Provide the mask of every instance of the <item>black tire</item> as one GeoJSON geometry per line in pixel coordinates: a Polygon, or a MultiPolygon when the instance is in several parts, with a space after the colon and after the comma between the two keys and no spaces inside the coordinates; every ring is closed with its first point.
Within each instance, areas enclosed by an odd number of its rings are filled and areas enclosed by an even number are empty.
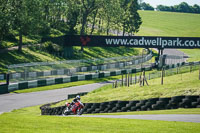
{"type": "Polygon", "coordinates": [[[191,104],[191,100],[189,99],[183,99],[182,102],[179,103],[179,107],[186,108],[191,108],[192,107],[191,104]]]}
{"type": "Polygon", "coordinates": [[[139,101],[131,101],[125,106],[128,107],[132,107],[136,106],[137,103],[139,103],[139,101]]]}
{"type": "Polygon", "coordinates": [[[83,113],[83,109],[81,109],[77,111],[77,115],[82,115],[83,113]]]}
{"type": "Polygon", "coordinates": [[[159,99],[160,98],[152,98],[147,100],[149,101],[148,102],[152,103],[150,104],[155,104],[159,99]]]}
{"type": "Polygon", "coordinates": [[[114,106],[119,102],[117,101],[111,101],[110,100],[109,105],[114,105],[114,106]]]}
{"type": "Polygon", "coordinates": [[[168,104],[171,99],[172,98],[159,98],[159,101],[161,101],[165,103],[166,104],[168,104]]]}
{"type": "Polygon", "coordinates": [[[176,97],[172,97],[171,100],[172,101],[176,102],[177,103],[181,102],[183,98],[184,100],[185,96],[174,96],[176,97]]]}
{"type": "Polygon", "coordinates": [[[100,103],[94,103],[92,107],[95,108],[99,108],[100,107],[100,103]]]}
{"type": "Polygon", "coordinates": [[[85,107],[86,109],[91,108],[91,106],[94,104],[92,103],[85,103],[84,109],[85,107]]]}
{"type": "Polygon", "coordinates": [[[198,98],[197,101],[200,105],[200,98],[198,98]]]}
{"type": "Polygon", "coordinates": [[[130,110],[132,108],[128,107],[130,108],[126,107],[122,107],[121,111],[124,112],[125,112],[129,109],[130,110]]]}
{"type": "Polygon", "coordinates": [[[116,112],[118,109],[119,108],[115,107],[112,109],[112,112],[116,112]]]}
{"type": "Polygon", "coordinates": [[[185,96],[185,99],[188,99],[192,101],[192,102],[196,102],[199,97],[200,96],[185,96]]]}
{"type": "Polygon", "coordinates": [[[109,102],[102,102],[104,103],[100,103],[100,107],[104,107],[108,106],[109,102]]]}
{"type": "Polygon", "coordinates": [[[130,103],[127,101],[118,101],[118,105],[121,107],[124,107],[128,104],[130,103]]]}
{"type": "Polygon", "coordinates": [[[141,107],[142,112],[143,111],[146,111],[148,107],[144,105],[144,106],[141,107]]]}
{"type": "Polygon", "coordinates": [[[69,111],[68,107],[65,107],[63,111],[62,110],[62,114],[63,116],[70,115],[70,109],[69,111]]]}
{"type": "Polygon", "coordinates": [[[152,107],[153,110],[157,110],[161,109],[160,105],[156,104],[153,104],[152,107]]]}
{"type": "Polygon", "coordinates": [[[151,108],[152,107],[152,103],[148,101],[148,102],[145,103],[145,105],[147,108],[151,108]]]}
{"type": "Polygon", "coordinates": [[[198,106],[198,102],[192,102],[191,106],[192,108],[196,108],[198,106]]]}

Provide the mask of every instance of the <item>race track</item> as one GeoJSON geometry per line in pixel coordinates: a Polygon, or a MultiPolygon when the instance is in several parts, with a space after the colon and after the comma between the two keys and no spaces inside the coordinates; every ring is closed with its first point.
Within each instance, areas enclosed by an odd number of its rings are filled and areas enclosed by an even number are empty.
{"type": "Polygon", "coordinates": [[[18,109],[26,107],[33,106],[50,103],[55,102],[62,100],[67,99],[68,94],[76,94],[80,92],[89,92],[102,86],[108,83],[109,82],[106,82],[102,83],[97,83],[85,85],[78,86],[66,88],[53,90],[36,92],[29,93],[25,93],[17,94],[13,93],[0,95],[0,113],[12,111],[14,109],[18,109]]]}
{"type": "Polygon", "coordinates": [[[172,121],[189,122],[200,123],[200,115],[196,114],[198,115],[188,114],[161,114],[157,115],[83,115],[79,117],[88,117],[105,118],[112,118],[129,119],[134,119],[151,120],[157,120],[168,121],[172,121]]]}
{"type": "MultiPolygon", "coordinates": [[[[69,94],[75,94],[81,92],[89,92],[103,86],[104,85],[109,83],[107,82],[103,82],[105,83],[97,83],[86,85],[79,86],[66,88],[54,90],[45,91],[29,93],[17,94],[13,93],[0,95],[0,114],[11,111],[15,109],[19,109],[21,108],[39,105],[55,102],[69,98],[66,96],[69,94]]],[[[112,118],[116,118],[135,119],[154,120],[174,121],[194,122],[199,123],[200,123],[200,115],[173,115],[169,114],[171,115],[88,115],[78,116],[81,117],[95,117],[112,118]]],[[[183,53],[177,50],[166,49],[165,51],[164,49],[164,54],[176,55],[180,55],[188,56],[183,53]]]]}

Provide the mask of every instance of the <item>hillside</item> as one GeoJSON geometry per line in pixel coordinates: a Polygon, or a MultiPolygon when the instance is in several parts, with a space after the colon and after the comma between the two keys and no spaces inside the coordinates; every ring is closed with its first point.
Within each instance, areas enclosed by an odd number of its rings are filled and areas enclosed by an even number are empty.
{"type": "Polygon", "coordinates": [[[139,32],[135,35],[144,36],[171,36],[190,37],[200,37],[200,14],[180,13],[170,12],[166,12],[148,11],[139,11],[140,14],[142,18],[143,22],[139,32]]]}
{"type": "MultiPolygon", "coordinates": [[[[50,53],[46,51],[41,51],[40,49],[24,48],[22,52],[19,52],[16,50],[11,51],[7,53],[0,53],[0,73],[8,71],[7,70],[7,65],[23,63],[36,62],[43,62],[52,61],[65,60],[65,59],[61,57],[50,53]]],[[[124,56],[131,56],[140,54],[141,49],[129,48],[120,47],[116,48],[102,48],[98,47],[88,48],[83,49],[85,50],[84,55],[80,54],[80,49],[79,47],[75,47],[74,50],[74,57],[70,59],[87,59],[102,58],[106,58],[124,56]]]]}
{"type": "Polygon", "coordinates": [[[148,86],[140,87],[139,84],[133,85],[130,87],[126,87],[112,88],[112,86],[105,86],[96,90],[95,90],[87,95],[82,97],[82,101],[87,103],[88,102],[101,102],[117,100],[123,100],[127,101],[134,100],[142,100],[151,98],[164,97],[170,97],[182,95],[200,95],[200,83],[198,77],[198,71],[193,71],[195,72],[189,73],[181,74],[168,77],[164,79],[164,85],[161,85],[161,79],[159,78],[148,81],[150,86],[148,86]]]}

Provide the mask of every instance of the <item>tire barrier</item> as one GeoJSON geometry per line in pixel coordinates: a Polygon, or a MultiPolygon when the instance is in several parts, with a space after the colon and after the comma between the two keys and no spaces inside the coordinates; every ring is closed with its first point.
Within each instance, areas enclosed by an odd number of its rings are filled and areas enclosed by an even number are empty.
{"type": "MultiPolygon", "coordinates": [[[[114,101],[99,103],[84,103],[84,105],[83,114],[87,114],[104,113],[124,112],[136,111],[140,111],[159,110],[173,109],[182,108],[200,108],[200,96],[174,96],[176,97],[166,98],[153,98],[145,100],[125,101],[114,101]]],[[[48,104],[44,105],[40,107],[41,111],[41,115],[62,115],[62,112],[65,107],[66,106],[63,106],[51,108],[51,105],[58,103],[57,101],[56,103],[48,104]]]]}

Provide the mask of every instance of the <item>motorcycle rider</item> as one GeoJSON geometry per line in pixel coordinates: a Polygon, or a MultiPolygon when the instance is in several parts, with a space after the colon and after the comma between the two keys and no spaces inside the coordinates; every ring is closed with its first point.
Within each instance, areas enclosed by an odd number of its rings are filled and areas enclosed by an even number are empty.
{"type": "Polygon", "coordinates": [[[81,99],[79,95],[78,95],[71,101],[73,102],[71,102],[69,107],[71,108],[72,106],[73,105],[77,102],[81,102],[79,103],[84,106],[80,100],[81,99]]]}

